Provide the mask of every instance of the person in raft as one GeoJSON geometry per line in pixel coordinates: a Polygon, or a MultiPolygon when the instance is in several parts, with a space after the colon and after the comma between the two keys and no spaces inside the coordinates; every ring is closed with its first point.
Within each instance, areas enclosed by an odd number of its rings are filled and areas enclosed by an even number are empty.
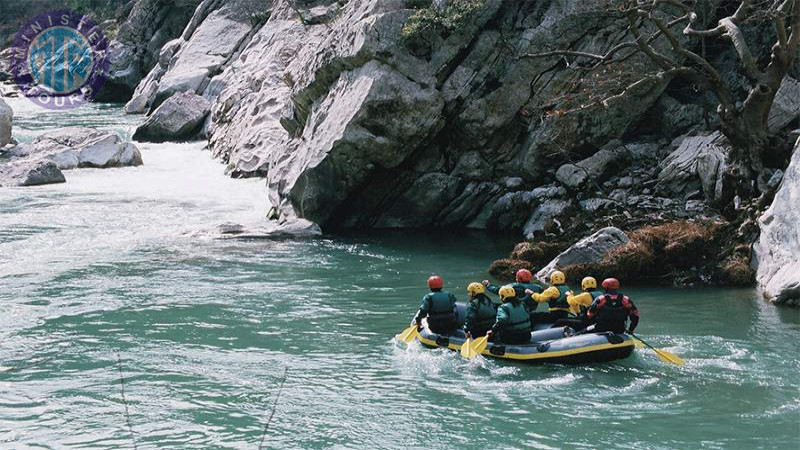
{"type": "Polygon", "coordinates": [[[473,338],[483,336],[490,330],[495,322],[497,311],[497,307],[490,298],[485,295],[486,287],[481,283],[473,282],[467,286],[468,304],[466,311],[466,317],[464,329],[468,337],[473,338]]]}
{"type": "Polygon", "coordinates": [[[554,271],[550,276],[551,287],[540,294],[531,291],[527,294],[531,295],[533,300],[539,303],[546,302],[549,304],[548,312],[531,313],[531,319],[532,323],[554,323],[560,319],[564,319],[568,317],[570,309],[570,305],[567,301],[567,293],[572,290],[565,284],[566,280],[565,274],[560,271],[554,271]]]}
{"type": "MultiPolygon", "coordinates": [[[[528,290],[534,293],[539,293],[543,292],[543,288],[539,284],[531,283],[532,277],[531,271],[527,269],[521,269],[517,271],[515,276],[516,282],[512,283],[511,287],[515,289],[518,298],[531,313],[534,312],[538,304],[531,299],[530,294],[526,294],[528,290]]],[[[488,291],[496,295],[499,293],[500,286],[496,285],[490,284],[488,280],[483,280],[482,284],[485,286],[488,291]]]]}
{"type": "Polygon", "coordinates": [[[591,277],[584,277],[581,283],[582,293],[575,295],[571,292],[567,292],[567,299],[570,309],[570,316],[565,319],[561,319],[555,322],[554,326],[560,327],[563,326],[569,326],[576,330],[580,330],[589,325],[586,315],[587,311],[594,301],[594,299],[603,294],[598,290],[596,278],[591,277]]]}
{"type": "Polygon", "coordinates": [[[526,344],[530,342],[531,334],[531,327],[530,316],[527,310],[517,296],[515,289],[510,285],[506,285],[499,289],[499,294],[502,304],[498,307],[495,323],[486,335],[490,340],[502,342],[508,344],[526,344]]]}
{"type": "Polygon", "coordinates": [[[597,297],[586,313],[587,319],[594,322],[594,332],[601,332],[610,331],[616,333],[625,333],[632,334],[637,326],[640,318],[639,311],[629,297],[619,292],[620,286],[620,282],[614,278],[610,278],[603,281],[602,286],[605,293],[597,297]],[[630,322],[626,331],[626,322],[629,318],[630,322]]]}
{"type": "Polygon", "coordinates": [[[432,332],[440,334],[450,334],[458,328],[457,317],[456,299],[454,295],[446,291],[442,291],[443,285],[443,279],[437,275],[432,275],[427,281],[430,292],[423,297],[420,308],[412,323],[421,329],[421,322],[423,318],[427,317],[428,326],[432,332]]]}

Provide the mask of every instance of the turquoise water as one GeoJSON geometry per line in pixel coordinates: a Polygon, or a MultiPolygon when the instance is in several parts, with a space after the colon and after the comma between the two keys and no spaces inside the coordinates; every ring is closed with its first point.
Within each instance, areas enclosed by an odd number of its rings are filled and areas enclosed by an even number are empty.
{"type": "MultiPolygon", "coordinates": [[[[396,345],[391,338],[409,324],[430,273],[439,272],[461,299],[467,282],[482,279],[491,260],[508,252],[511,242],[481,234],[409,232],[355,234],[293,240],[237,240],[216,238],[206,231],[223,222],[258,223],[265,212],[263,183],[257,180],[229,180],[200,144],[141,145],[145,165],[138,168],[69,171],[66,184],[0,191],[0,448],[258,448],[276,398],[278,402],[263,442],[265,448],[461,448],[793,448],[800,444],[800,311],[765,305],[752,290],[629,289],[642,313],[641,337],[686,359],[685,367],[667,365],[645,349],[619,362],[584,366],[528,366],[480,359],[469,363],[451,352],[396,345]]],[[[118,108],[97,108],[68,119],[128,133],[138,118],[122,117],[118,108]]],[[[35,114],[20,115],[19,134],[31,137],[48,127],[35,114]]]]}

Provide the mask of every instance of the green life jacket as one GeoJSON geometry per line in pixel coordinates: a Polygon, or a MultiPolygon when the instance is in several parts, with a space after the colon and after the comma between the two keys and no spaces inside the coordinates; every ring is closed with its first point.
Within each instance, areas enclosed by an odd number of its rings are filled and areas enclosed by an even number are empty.
{"type": "Polygon", "coordinates": [[[498,307],[506,312],[509,321],[503,325],[503,329],[506,330],[520,332],[530,332],[531,328],[530,316],[524,305],[520,302],[512,302],[508,301],[498,307]]]}
{"type": "Polygon", "coordinates": [[[496,319],[497,310],[491,299],[482,294],[470,301],[469,309],[468,326],[477,330],[486,330],[492,327],[496,319]]]}
{"type": "Polygon", "coordinates": [[[560,294],[556,299],[550,299],[548,303],[550,309],[556,308],[569,310],[569,304],[567,301],[567,292],[571,290],[568,285],[559,285],[555,287],[559,290],[560,294]]]}
{"type": "Polygon", "coordinates": [[[432,292],[426,295],[426,299],[429,300],[428,317],[429,321],[438,322],[440,323],[454,321],[456,320],[456,316],[454,312],[455,304],[455,299],[450,293],[442,291],[432,292]]]}
{"type": "Polygon", "coordinates": [[[521,300],[523,304],[529,313],[535,311],[538,305],[532,298],[525,293],[525,289],[529,289],[535,293],[539,293],[543,292],[543,288],[539,284],[516,282],[511,285],[514,289],[516,293],[517,298],[521,300]]]}

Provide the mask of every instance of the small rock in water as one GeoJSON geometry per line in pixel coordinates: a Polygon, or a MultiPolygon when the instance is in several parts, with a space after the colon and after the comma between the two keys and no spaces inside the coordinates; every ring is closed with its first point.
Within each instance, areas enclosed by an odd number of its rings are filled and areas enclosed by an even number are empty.
{"type": "Polygon", "coordinates": [[[66,181],[64,175],[54,162],[47,159],[26,159],[21,161],[12,163],[7,163],[0,165],[0,186],[34,186],[48,184],[62,183],[66,181]]]}
{"type": "Polygon", "coordinates": [[[210,110],[211,104],[202,97],[190,92],[182,92],[173,95],[157,108],[144,124],[137,128],[133,136],[133,140],[153,142],[161,142],[173,140],[191,139],[197,135],[199,129],[210,110]]]}
{"type": "Polygon", "coordinates": [[[239,224],[231,223],[225,223],[218,226],[218,231],[222,234],[241,234],[244,230],[244,226],[239,224]]]}
{"type": "Polygon", "coordinates": [[[12,133],[13,111],[0,97],[0,148],[12,142],[12,133]]]}
{"type": "Polygon", "coordinates": [[[56,163],[61,171],[78,167],[106,168],[128,166],[138,166],[142,164],[141,154],[136,146],[129,142],[124,142],[117,134],[100,131],[88,128],[64,128],[57,131],[49,132],[38,137],[31,143],[18,146],[8,152],[10,156],[21,158],[29,157],[46,158],[56,163]]]}

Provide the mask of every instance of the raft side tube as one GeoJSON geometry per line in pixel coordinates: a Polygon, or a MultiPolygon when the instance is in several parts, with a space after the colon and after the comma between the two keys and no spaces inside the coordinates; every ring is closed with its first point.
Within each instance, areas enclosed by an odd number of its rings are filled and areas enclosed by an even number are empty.
{"type": "MultiPolygon", "coordinates": [[[[566,363],[604,362],[629,357],[635,347],[633,339],[626,334],[604,333],[592,333],[570,336],[571,329],[567,327],[536,331],[531,334],[531,344],[515,345],[491,342],[482,353],[484,356],[533,363],[549,362],[566,363]]],[[[446,348],[458,351],[467,339],[465,333],[460,329],[447,336],[434,333],[427,327],[427,321],[423,319],[422,326],[418,339],[423,346],[431,348],[446,348]]]]}

